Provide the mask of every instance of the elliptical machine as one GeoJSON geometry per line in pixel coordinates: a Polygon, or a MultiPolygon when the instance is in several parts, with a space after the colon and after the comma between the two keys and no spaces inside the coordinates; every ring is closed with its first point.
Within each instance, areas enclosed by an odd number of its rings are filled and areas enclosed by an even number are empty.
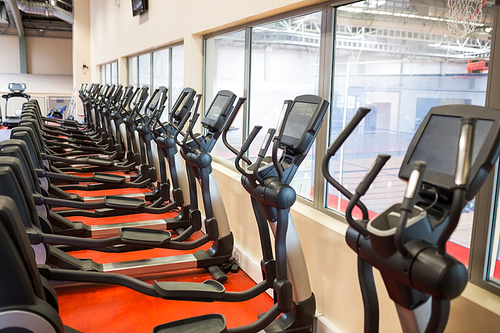
{"type": "MultiPolygon", "coordinates": [[[[238,292],[226,291],[221,283],[210,280],[200,283],[155,281],[152,285],[118,274],[55,269],[47,266],[41,266],[36,269],[28,238],[22,232],[22,219],[12,199],[0,197],[0,230],[4,230],[6,225],[10,232],[0,233],[0,257],[9,269],[0,274],[0,281],[9,281],[8,287],[15,291],[22,288],[25,292],[15,299],[19,310],[29,319],[44,317],[57,333],[64,329],[56,313],[50,310],[50,317],[42,311],[50,308],[47,303],[57,308],[57,300],[41,297],[40,275],[50,280],[83,281],[122,285],[153,297],[178,300],[240,302],[256,296],[270,288],[275,288],[277,303],[252,324],[227,330],[222,315],[210,315],[157,326],[153,333],[206,331],[211,333],[220,332],[257,332],[263,329],[267,332],[309,332],[315,315],[315,300],[310,289],[306,267],[297,233],[288,212],[295,201],[295,191],[290,187],[289,182],[314,141],[328,107],[328,102],[316,96],[298,96],[294,101],[286,102],[276,137],[273,130],[269,132],[260,150],[256,163],[244,170],[242,181],[252,197],[262,243],[264,281],[246,291],[238,292]],[[276,236],[276,262],[274,261],[269,234],[269,225],[276,236]],[[274,141],[272,157],[264,157],[272,141],[274,141]],[[29,280],[38,286],[37,294],[29,288],[29,280]],[[278,157],[280,148],[284,152],[278,157]],[[30,275],[30,279],[22,278],[30,275]]],[[[12,298],[0,298],[0,316],[4,313],[11,314],[12,298]]],[[[256,127],[237,157],[237,164],[259,131],[256,127]]],[[[16,326],[31,332],[26,322],[16,322],[16,326]]],[[[2,167],[0,171],[11,172],[15,170],[11,167],[2,167]]],[[[4,328],[11,328],[7,322],[4,328]]]]}
{"type": "Polygon", "coordinates": [[[333,178],[328,168],[329,161],[356,126],[370,110],[365,108],[359,109],[352,121],[348,124],[346,133],[340,136],[328,149],[322,165],[322,171],[328,182],[350,199],[345,215],[349,224],[345,241],[358,254],[358,276],[363,298],[365,333],[376,333],[379,329],[379,316],[377,294],[373,277],[372,266],[380,271],[390,297],[395,303],[404,333],[426,333],[443,332],[447,322],[451,300],[459,296],[467,284],[468,276],[466,267],[446,252],[446,244],[457,225],[463,208],[476,194],[486,179],[500,153],[500,114],[497,110],[471,105],[449,105],[432,108],[416,132],[405,156],[398,177],[408,182],[402,203],[393,205],[372,219],[368,219],[368,210],[359,199],[363,196],[390,156],[380,155],[353,195],[333,178]],[[352,212],[355,206],[361,209],[363,216],[360,220],[353,219],[352,212]]]}

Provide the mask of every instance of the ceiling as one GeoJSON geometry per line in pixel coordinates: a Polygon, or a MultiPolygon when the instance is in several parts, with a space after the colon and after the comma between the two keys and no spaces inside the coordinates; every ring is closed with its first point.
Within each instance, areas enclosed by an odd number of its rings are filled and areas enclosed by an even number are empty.
{"type": "Polygon", "coordinates": [[[0,34],[5,35],[33,36],[40,37],[72,38],[73,6],[73,0],[52,0],[48,1],[42,0],[0,0],[0,34]]]}

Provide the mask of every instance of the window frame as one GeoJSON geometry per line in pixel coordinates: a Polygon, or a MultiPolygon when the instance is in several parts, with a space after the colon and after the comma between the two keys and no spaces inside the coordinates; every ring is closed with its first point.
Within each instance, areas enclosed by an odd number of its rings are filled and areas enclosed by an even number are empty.
{"type": "Polygon", "coordinates": [[[150,90],[153,90],[155,86],[154,83],[154,71],[155,67],[154,58],[154,53],[159,51],[168,50],[169,57],[168,72],[169,70],[168,85],[168,90],[167,107],[169,111],[174,103],[173,99],[172,78],[173,59],[172,54],[173,53],[172,49],[175,47],[182,46],[184,45],[183,41],[173,43],[166,45],[144,52],[134,54],[126,56],[127,62],[127,81],[129,85],[139,86],[139,82],[130,82],[130,72],[131,70],[130,65],[132,58],[137,58],[136,62],[137,80],[139,80],[139,71],[140,67],[139,62],[139,56],[149,55],[149,86],[150,90]]]}
{"type": "Polygon", "coordinates": [[[113,61],[107,62],[100,65],[99,66],[100,74],[100,78],[101,84],[108,84],[110,85],[115,84],[115,85],[119,84],[119,82],[118,59],[113,61]],[[116,64],[116,74],[117,82],[113,82],[113,64],[116,64]],[[106,78],[108,69],[109,69],[110,73],[110,83],[109,81],[108,83],[106,78]]]}
{"type": "MultiPolygon", "coordinates": [[[[203,40],[204,50],[206,50],[207,39],[233,32],[245,30],[245,38],[244,72],[243,97],[247,99],[240,111],[243,115],[242,134],[241,146],[250,132],[249,125],[249,117],[251,90],[251,59],[252,29],[256,26],[262,25],[294,17],[307,15],[312,13],[321,12],[322,16],[321,35],[320,40],[320,64],[318,82],[318,95],[329,100],[330,88],[330,71],[322,70],[322,66],[329,69],[332,63],[328,55],[332,53],[327,48],[333,43],[327,39],[331,37],[331,19],[328,21],[326,16],[332,14],[332,8],[331,3],[323,3],[306,7],[258,20],[245,24],[211,33],[203,36],[203,40]]],[[[313,180],[314,190],[312,199],[297,196],[297,201],[301,202],[330,215],[333,212],[324,210],[321,206],[322,198],[321,198],[325,185],[324,178],[316,175],[322,175],[321,170],[321,165],[315,161],[314,166],[314,176],[313,180]]],[[[316,141],[315,156],[318,156],[326,151],[326,141],[322,144],[327,135],[328,117],[325,117],[324,121],[317,136],[316,141]]],[[[207,92],[207,59],[204,55],[203,82],[203,90],[207,92]]],[[[231,163],[216,156],[212,158],[219,163],[236,170],[235,166],[231,163]]],[[[203,116],[211,102],[205,99],[203,101],[203,116]]]]}
{"type": "MultiPolygon", "coordinates": [[[[318,95],[330,101],[334,82],[334,49],[333,45],[336,31],[336,12],[338,7],[357,2],[358,1],[330,1],[324,3],[310,6],[284,13],[204,35],[204,46],[206,51],[207,40],[214,37],[241,30],[245,31],[244,89],[244,95],[247,99],[241,110],[243,114],[243,124],[241,145],[249,133],[249,118],[251,87],[250,87],[252,31],[253,27],[271,22],[321,11],[322,15],[320,45],[320,65],[318,83],[318,95]]],[[[500,161],[495,168],[476,197],[475,209],[470,246],[469,265],[469,282],[500,296],[500,286],[486,280],[487,260],[490,249],[490,237],[496,209],[500,209],[496,204],[500,195],[500,161]]],[[[298,196],[297,200],[325,214],[343,222],[347,223],[343,213],[327,207],[328,187],[321,170],[321,161],[328,146],[328,138],[331,110],[325,118],[316,139],[316,145],[314,167],[314,189],[312,201],[298,196]]],[[[500,43],[493,43],[489,58],[489,73],[487,82],[485,107],[500,109],[500,95],[496,93],[495,87],[500,87],[500,65],[495,66],[495,54],[500,54],[500,43]]],[[[203,89],[207,92],[207,59],[205,55],[203,74],[203,89]]],[[[497,32],[500,28],[499,19],[494,21],[492,40],[497,40],[497,32]]],[[[214,160],[235,170],[234,164],[214,156],[214,160]]],[[[500,18],[500,5],[496,5],[494,11],[494,17],[500,18]]],[[[204,113],[211,101],[203,100],[203,107],[204,113]]]]}

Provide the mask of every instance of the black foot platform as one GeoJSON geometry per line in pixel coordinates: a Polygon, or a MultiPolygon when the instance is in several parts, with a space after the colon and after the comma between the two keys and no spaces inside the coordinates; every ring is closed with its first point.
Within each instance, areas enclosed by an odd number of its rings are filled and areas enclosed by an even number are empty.
{"type": "Polygon", "coordinates": [[[153,329],[153,333],[168,333],[191,332],[218,333],[223,333],[227,332],[225,319],[222,315],[218,314],[211,314],[202,316],[185,319],[169,323],[157,326],[153,329]]]}
{"type": "Polygon", "coordinates": [[[123,209],[137,209],[145,207],[146,201],[141,199],[125,197],[117,195],[111,195],[105,197],[104,200],[106,207],[110,208],[123,209]]]}

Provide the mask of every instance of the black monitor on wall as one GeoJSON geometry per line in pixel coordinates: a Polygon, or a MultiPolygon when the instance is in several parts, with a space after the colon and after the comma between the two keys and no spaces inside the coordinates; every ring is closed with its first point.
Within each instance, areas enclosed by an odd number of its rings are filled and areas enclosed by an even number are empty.
{"type": "Polygon", "coordinates": [[[136,16],[141,14],[147,11],[148,9],[148,0],[132,0],[132,8],[133,16],[136,16]]]}

